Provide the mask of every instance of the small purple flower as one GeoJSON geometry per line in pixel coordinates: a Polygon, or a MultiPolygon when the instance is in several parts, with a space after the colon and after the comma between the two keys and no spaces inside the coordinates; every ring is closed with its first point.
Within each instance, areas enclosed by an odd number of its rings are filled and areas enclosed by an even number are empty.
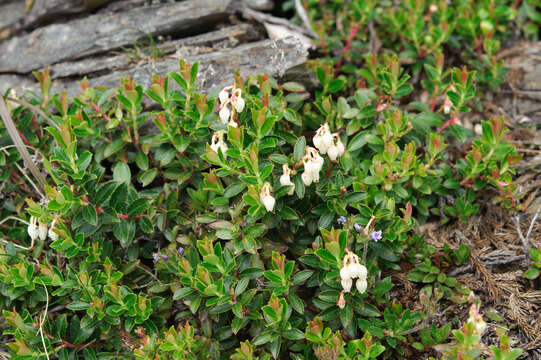
{"type": "Polygon", "coordinates": [[[153,253],[153,260],[157,262],[158,261],[161,259],[160,255],[156,254],[158,253],[153,253]]]}
{"type": "Polygon", "coordinates": [[[359,232],[363,229],[362,228],[359,224],[355,223],[354,225],[354,229],[359,232]]]}
{"type": "Polygon", "coordinates": [[[340,224],[345,224],[347,220],[346,219],[344,216],[340,216],[340,218],[336,221],[340,224]]]}
{"type": "Polygon", "coordinates": [[[163,260],[167,260],[168,258],[168,256],[167,255],[163,255],[163,260]]]}
{"type": "Polygon", "coordinates": [[[382,236],[382,231],[373,231],[370,236],[371,236],[371,238],[375,241],[381,240],[382,236]]]}
{"type": "Polygon", "coordinates": [[[183,247],[179,247],[178,252],[181,256],[182,255],[184,254],[184,248],[183,247]]]}

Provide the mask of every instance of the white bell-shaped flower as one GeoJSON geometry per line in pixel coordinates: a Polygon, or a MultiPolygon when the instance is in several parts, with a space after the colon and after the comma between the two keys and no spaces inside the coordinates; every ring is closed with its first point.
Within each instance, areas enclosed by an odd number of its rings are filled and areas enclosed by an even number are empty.
{"type": "Polygon", "coordinates": [[[227,145],[224,141],[223,137],[225,133],[225,131],[219,131],[214,133],[212,138],[210,147],[214,152],[218,153],[218,149],[220,149],[221,150],[223,155],[226,156],[226,151],[228,150],[228,146],[227,145]]]}
{"type": "Polygon", "coordinates": [[[367,275],[367,270],[365,266],[357,262],[354,262],[350,264],[350,274],[351,272],[353,278],[366,279],[367,275]]]}
{"type": "Polygon", "coordinates": [[[53,230],[55,226],[56,222],[56,219],[53,219],[53,222],[52,222],[50,227],[48,231],[48,237],[51,239],[49,240],[55,241],[59,238],[58,234],[53,230]]]}
{"type": "Polygon", "coordinates": [[[350,279],[352,277],[349,270],[350,270],[349,264],[345,265],[340,269],[340,276],[342,280],[346,279],[350,279]]]}
{"type": "Polygon", "coordinates": [[[339,151],[337,147],[333,145],[328,149],[327,155],[328,154],[330,160],[335,162],[338,157],[338,151],[339,151]]]}
{"type": "Polygon", "coordinates": [[[48,225],[44,223],[39,222],[38,232],[39,238],[42,241],[46,240],[48,232],[48,225]]]}
{"type": "Polygon", "coordinates": [[[228,86],[221,90],[218,96],[221,103],[225,103],[230,97],[232,88],[232,86],[228,86]]]}
{"type": "Polygon", "coordinates": [[[287,163],[283,165],[283,173],[280,177],[280,184],[283,186],[290,186],[290,190],[288,191],[288,195],[293,195],[295,187],[295,184],[291,182],[291,178],[290,177],[291,171],[289,168],[287,163]]]}
{"type": "Polygon", "coordinates": [[[243,98],[239,97],[238,97],[234,103],[234,106],[237,113],[241,113],[243,110],[245,106],[245,101],[243,98]]]}
{"type": "Polygon", "coordinates": [[[301,175],[301,178],[305,186],[309,186],[312,184],[313,180],[313,178],[312,173],[305,170],[301,175]]]}
{"type": "Polygon", "coordinates": [[[356,287],[359,293],[362,294],[365,292],[368,286],[366,279],[358,279],[356,282],[356,287]]]}
{"type": "Polygon", "coordinates": [[[345,150],[345,147],[341,141],[341,140],[337,133],[336,133],[332,135],[333,137],[333,142],[331,146],[329,148],[327,153],[331,161],[336,161],[338,157],[340,157],[344,154],[345,150]]]}
{"type": "Polygon", "coordinates": [[[31,216],[30,223],[28,226],[27,231],[30,237],[33,241],[37,239],[39,236],[39,229],[37,223],[37,218],[36,218],[33,216],[31,216]]]}
{"type": "Polygon", "coordinates": [[[325,123],[317,130],[315,136],[313,137],[313,141],[314,145],[322,154],[326,154],[329,148],[333,142],[333,137],[330,131],[328,123],[325,123]]]}
{"type": "Polygon", "coordinates": [[[351,290],[352,284],[353,282],[351,278],[346,278],[341,280],[341,284],[344,290],[344,292],[349,293],[351,290]]]}
{"type": "Polygon", "coordinates": [[[267,181],[263,186],[261,190],[260,197],[260,199],[263,204],[268,212],[270,212],[274,210],[275,203],[275,199],[271,194],[271,190],[270,185],[267,181]]]}
{"type": "Polygon", "coordinates": [[[222,105],[219,112],[219,116],[221,120],[222,123],[228,123],[231,113],[228,107],[229,107],[229,104],[227,103],[223,105],[222,105]]]}

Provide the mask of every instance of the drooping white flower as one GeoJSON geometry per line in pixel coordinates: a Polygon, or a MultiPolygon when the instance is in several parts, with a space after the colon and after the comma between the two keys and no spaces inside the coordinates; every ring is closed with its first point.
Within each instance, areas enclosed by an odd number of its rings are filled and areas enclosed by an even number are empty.
{"type": "Polygon", "coordinates": [[[228,126],[236,128],[238,127],[238,125],[235,121],[231,120],[228,124],[228,126]]]}
{"type": "Polygon", "coordinates": [[[340,136],[336,133],[332,134],[333,140],[332,144],[328,149],[327,153],[331,161],[336,161],[338,157],[340,157],[344,154],[345,150],[345,147],[341,141],[340,136]]]}
{"type": "Polygon", "coordinates": [[[368,286],[367,280],[365,279],[358,279],[356,282],[356,287],[359,293],[362,294],[365,292],[368,286]]]}
{"type": "Polygon", "coordinates": [[[220,92],[218,96],[221,103],[227,102],[225,101],[228,100],[231,94],[232,86],[228,86],[228,87],[223,88],[220,92]]]}
{"type": "Polygon", "coordinates": [[[263,186],[261,190],[260,197],[260,199],[263,204],[268,212],[270,212],[274,210],[275,203],[275,199],[271,194],[271,188],[270,183],[266,182],[263,186]]]}
{"type": "Polygon", "coordinates": [[[329,148],[327,153],[331,161],[336,161],[336,160],[338,156],[338,148],[334,145],[329,148]]]}
{"type": "Polygon", "coordinates": [[[301,177],[306,186],[308,186],[313,182],[319,182],[319,174],[322,168],[324,160],[319,154],[317,150],[307,145],[306,149],[306,153],[303,158],[304,172],[301,177]]]}
{"type": "Polygon", "coordinates": [[[350,273],[352,274],[352,278],[366,279],[367,275],[367,268],[356,261],[350,264],[350,273]]]}
{"type": "Polygon", "coordinates": [[[226,104],[220,106],[219,116],[221,120],[222,123],[228,123],[231,113],[228,107],[230,105],[226,104]]]}
{"type": "Polygon", "coordinates": [[[226,156],[226,151],[228,150],[228,146],[227,145],[224,141],[224,137],[225,131],[219,131],[214,133],[212,138],[210,147],[214,152],[218,153],[218,149],[222,149],[221,150],[224,156],[226,156]]]}
{"type": "Polygon", "coordinates": [[[341,284],[344,290],[344,292],[349,293],[351,289],[352,285],[352,279],[350,278],[346,278],[341,280],[341,284]]]}
{"type": "Polygon", "coordinates": [[[346,253],[343,259],[343,266],[340,270],[341,283],[343,288],[345,292],[349,292],[352,284],[352,280],[357,278],[356,285],[357,289],[360,293],[364,293],[368,285],[366,277],[367,277],[367,270],[365,266],[359,263],[359,257],[352,252],[346,249],[346,253]]]}
{"type": "Polygon", "coordinates": [[[280,184],[283,186],[290,186],[290,190],[288,191],[288,195],[293,195],[295,188],[295,184],[291,182],[291,177],[290,179],[291,171],[289,168],[287,163],[283,165],[283,173],[280,178],[280,184]]]}
{"type": "Polygon", "coordinates": [[[234,103],[235,110],[239,113],[241,113],[243,110],[245,106],[245,102],[243,98],[242,97],[238,97],[236,101],[234,103]]]}
{"type": "Polygon", "coordinates": [[[245,106],[245,101],[242,97],[242,90],[233,85],[224,88],[220,92],[218,96],[220,101],[220,107],[219,116],[222,123],[227,124],[229,121],[232,127],[231,121],[233,121],[235,113],[241,113],[245,106]]]}
{"type": "Polygon", "coordinates": [[[39,229],[37,223],[38,221],[36,217],[32,216],[31,215],[30,223],[28,226],[27,231],[32,241],[36,240],[39,236],[39,229]]]}
{"type": "Polygon", "coordinates": [[[328,123],[325,123],[317,130],[315,136],[314,134],[313,141],[314,145],[322,154],[326,154],[329,148],[333,142],[333,137],[330,131],[328,123]]]}
{"type": "Polygon", "coordinates": [[[352,277],[349,270],[351,270],[350,269],[349,265],[344,265],[340,270],[340,276],[342,280],[346,279],[350,279],[352,277]]]}
{"type": "Polygon", "coordinates": [[[50,227],[48,231],[48,236],[52,241],[56,241],[58,238],[59,237],[57,233],[53,230],[56,223],[56,219],[53,219],[53,222],[52,222],[50,227]]]}
{"type": "Polygon", "coordinates": [[[311,172],[306,171],[301,174],[301,178],[305,186],[309,186],[311,185],[313,181],[313,177],[311,172]]]}
{"type": "Polygon", "coordinates": [[[48,225],[45,223],[43,223],[39,222],[38,231],[38,235],[40,240],[42,241],[46,240],[48,232],[48,225]]]}

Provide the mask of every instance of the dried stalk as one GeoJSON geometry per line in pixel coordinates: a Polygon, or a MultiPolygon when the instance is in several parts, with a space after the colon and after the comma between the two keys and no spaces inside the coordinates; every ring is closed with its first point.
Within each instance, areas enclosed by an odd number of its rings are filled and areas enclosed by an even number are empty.
{"type": "Polygon", "coordinates": [[[11,138],[18,151],[23,159],[25,165],[30,171],[36,180],[38,181],[40,190],[43,190],[46,184],[45,178],[43,176],[32,160],[30,155],[18,132],[18,131],[7,109],[4,99],[0,95],[0,115],[11,138]]]}

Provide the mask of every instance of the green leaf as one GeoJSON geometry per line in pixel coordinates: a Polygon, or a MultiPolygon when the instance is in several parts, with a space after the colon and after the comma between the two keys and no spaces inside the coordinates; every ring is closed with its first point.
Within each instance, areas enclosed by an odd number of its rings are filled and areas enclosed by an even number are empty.
{"type": "Polygon", "coordinates": [[[264,331],[253,340],[252,344],[256,346],[262,345],[271,341],[272,340],[272,336],[270,332],[268,331],[264,331]]]}
{"type": "Polygon", "coordinates": [[[119,138],[109,144],[105,147],[103,156],[105,160],[106,159],[109,158],[109,157],[119,151],[124,147],[125,143],[123,139],[119,138]]]}
{"type": "Polygon", "coordinates": [[[243,183],[233,183],[226,188],[224,192],[224,197],[228,199],[233,197],[237,195],[243,191],[246,187],[247,186],[243,183]]]}
{"type": "Polygon", "coordinates": [[[277,285],[281,285],[283,284],[281,276],[277,275],[275,272],[275,270],[268,270],[263,273],[266,279],[277,285]]]}
{"type": "Polygon", "coordinates": [[[307,280],[313,275],[314,271],[310,270],[302,270],[294,275],[292,279],[294,284],[296,285],[303,282],[307,280]]]}
{"type": "Polygon", "coordinates": [[[131,172],[129,167],[126,163],[122,162],[118,162],[114,165],[113,172],[113,180],[114,180],[120,183],[124,182],[126,183],[130,183],[131,181],[131,172]]]}
{"type": "Polygon", "coordinates": [[[133,217],[146,213],[146,211],[149,207],[149,200],[144,198],[139,198],[134,201],[129,205],[128,210],[128,215],[129,217],[133,217]]]}
{"type": "Polygon", "coordinates": [[[93,226],[97,226],[98,220],[97,212],[95,206],[93,205],[87,205],[82,208],[82,213],[83,219],[93,226]]]}
{"type": "Polygon", "coordinates": [[[174,292],[176,293],[173,294],[173,300],[178,300],[183,298],[194,293],[195,291],[195,290],[189,287],[184,287],[174,292]]]}
{"type": "Polygon", "coordinates": [[[154,181],[155,178],[159,171],[155,168],[150,168],[152,169],[147,170],[142,173],[141,172],[138,176],[138,181],[143,185],[141,186],[145,187],[154,181]]]}
{"type": "Polygon", "coordinates": [[[525,277],[529,279],[535,279],[539,276],[541,269],[533,268],[529,268],[531,269],[526,270],[524,274],[525,277]]]}
{"type": "Polygon", "coordinates": [[[328,263],[333,265],[337,265],[338,263],[337,259],[336,259],[333,254],[326,249],[317,249],[315,252],[316,255],[322,260],[328,263]]]}
{"type": "Polygon", "coordinates": [[[327,92],[330,93],[334,93],[342,89],[342,88],[345,84],[345,80],[339,79],[335,79],[330,82],[327,88],[327,92]]]}
{"type": "Polygon", "coordinates": [[[135,160],[136,164],[139,168],[140,169],[144,171],[148,170],[149,164],[149,159],[147,155],[144,155],[146,154],[142,152],[138,152],[136,155],[135,160]]]}
{"type": "Polygon", "coordinates": [[[289,340],[300,340],[305,338],[304,333],[299,330],[300,329],[292,328],[294,329],[285,330],[282,334],[283,337],[289,340]]]}
{"type": "Polygon", "coordinates": [[[302,136],[298,138],[296,143],[294,147],[294,161],[297,162],[305,155],[306,140],[304,136],[302,136]]]}

